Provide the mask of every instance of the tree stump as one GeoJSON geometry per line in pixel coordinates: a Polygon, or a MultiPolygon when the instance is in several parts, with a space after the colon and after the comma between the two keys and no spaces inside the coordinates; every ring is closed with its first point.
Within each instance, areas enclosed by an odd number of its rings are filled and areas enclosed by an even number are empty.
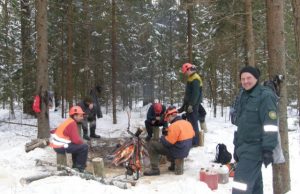
{"type": "Polygon", "coordinates": [[[104,177],[105,173],[104,172],[104,163],[103,158],[102,158],[96,157],[98,158],[94,158],[92,161],[94,172],[94,176],[103,177],[104,177]]]}
{"type": "Polygon", "coordinates": [[[57,159],[57,169],[58,171],[63,170],[60,166],[67,166],[67,157],[65,153],[64,154],[56,153],[57,159]]]}
{"type": "Polygon", "coordinates": [[[200,130],[199,133],[199,146],[203,147],[204,145],[204,134],[203,130],[200,130]]]}
{"type": "Polygon", "coordinates": [[[153,129],[153,140],[155,141],[159,141],[159,134],[160,130],[159,127],[154,126],[152,129],[153,129]]]}

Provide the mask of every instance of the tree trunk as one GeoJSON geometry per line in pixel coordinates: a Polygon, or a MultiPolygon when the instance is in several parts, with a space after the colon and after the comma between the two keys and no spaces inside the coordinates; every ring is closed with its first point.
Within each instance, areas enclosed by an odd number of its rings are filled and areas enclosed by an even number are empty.
{"type": "Polygon", "coordinates": [[[83,35],[84,39],[83,37],[84,43],[83,41],[84,49],[84,67],[85,77],[83,85],[83,90],[85,95],[87,95],[92,87],[92,80],[94,79],[91,75],[90,52],[91,47],[90,40],[91,39],[90,32],[90,25],[89,8],[88,0],[84,0],[83,3],[83,11],[84,23],[83,27],[84,27],[83,35]]]}
{"type": "Polygon", "coordinates": [[[49,103],[48,94],[48,40],[47,35],[48,37],[47,30],[47,0],[36,0],[36,18],[37,40],[36,44],[37,54],[37,86],[36,90],[38,95],[40,95],[41,101],[41,112],[37,113],[38,121],[38,138],[46,138],[50,136],[49,129],[49,118],[48,101],[49,103]]]}
{"type": "Polygon", "coordinates": [[[35,83],[32,83],[33,79],[28,79],[33,75],[35,75],[34,69],[35,69],[34,65],[33,52],[32,54],[31,43],[31,38],[30,33],[31,35],[30,15],[31,13],[29,5],[29,0],[20,0],[21,8],[21,34],[22,56],[22,69],[23,91],[22,95],[23,99],[23,111],[24,113],[34,115],[34,113],[32,109],[33,97],[35,89],[35,83]]]}
{"type": "Polygon", "coordinates": [[[189,0],[187,0],[188,5],[187,6],[187,29],[188,45],[188,62],[193,63],[192,50],[192,3],[189,2],[189,0]]]}
{"type": "Polygon", "coordinates": [[[71,0],[68,1],[67,16],[67,70],[66,77],[67,75],[66,92],[66,99],[69,107],[67,108],[71,108],[73,105],[73,87],[74,89],[73,82],[73,1],[71,0]]]}
{"type": "MultiPolygon", "coordinates": [[[[292,0],[293,13],[294,17],[294,32],[295,36],[296,52],[296,64],[298,64],[296,68],[297,68],[297,74],[300,75],[300,1],[298,0],[292,0]]],[[[298,104],[299,124],[300,126],[300,77],[298,76],[297,84],[298,88],[297,92],[298,104]]]]}
{"type": "Polygon", "coordinates": [[[247,64],[254,67],[255,65],[255,53],[254,38],[253,31],[252,14],[252,0],[245,0],[245,4],[246,20],[246,42],[247,64]]]}
{"type": "Polygon", "coordinates": [[[116,5],[115,0],[112,0],[112,29],[111,33],[112,37],[112,48],[111,63],[112,81],[112,100],[113,118],[113,124],[115,124],[117,123],[116,110],[116,64],[117,66],[116,61],[116,5]]]}
{"type": "MultiPolygon", "coordinates": [[[[270,73],[270,77],[281,74],[281,75],[286,76],[285,52],[284,35],[284,16],[283,12],[284,8],[284,2],[281,0],[266,0],[267,10],[267,27],[268,49],[268,61],[270,73]]],[[[286,80],[283,80],[280,85],[280,98],[278,110],[279,114],[279,130],[281,137],[282,148],[286,162],[282,164],[273,165],[273,192],[276,194],[283,194],[291,189],[290,183],[289,160],[289,143],[288,139],[287,118],[287,97],[286,80]]]]}

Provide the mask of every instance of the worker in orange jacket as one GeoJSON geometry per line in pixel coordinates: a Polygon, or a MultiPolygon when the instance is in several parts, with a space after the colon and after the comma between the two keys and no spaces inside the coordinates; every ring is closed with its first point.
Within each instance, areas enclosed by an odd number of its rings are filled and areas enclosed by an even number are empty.
{"type": "Polygon", "coordinates": [[[150,160],[151,166],[150,170],[144,172],[144,175],[147,176],[160,175],[159,164],[160,155],[166,155],[171,162],[171,166],[168,168],[171,172],[175,170],[175,159],[182,159],[188,156],[190,149],[192,146],[192,140],[195,134],[192,125],[187,121],[182,119],[178,114],[176,107],[170,106],[167,110],[165,116],[165,120],[169,122],[170,126],[166,130],[165,135],[160,137],[160,142],[150,142],[149,147],[150,160]]]}
{"type": "Polygon", "coordinates": [[[84,117],[83,118],[84,113],[80,106],[74,106],[70,109],[69,113],[70,117],[67,119],[54,130],[52,131],[51,132],[50,147],[52,147],[55,151],[56,152],[62,154],[67,153],[71,153],[72,155],[73,166],[72,167],[80,171],[81,172],[83,172],[86,166],[86,164],[88,153],[88,145],[84,143],[79,134],[78,129],[78,124],[82,121],[84,117]]]}

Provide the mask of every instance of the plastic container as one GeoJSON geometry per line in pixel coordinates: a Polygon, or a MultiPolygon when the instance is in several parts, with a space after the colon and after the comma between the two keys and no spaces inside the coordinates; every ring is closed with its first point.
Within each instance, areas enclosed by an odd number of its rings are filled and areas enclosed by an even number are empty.
{"type": "Polygon", "coordinates": [[[201,168],[199,174],[199,180],[203,182],[205,182],[206,169],[205,168],[201,168]]]}
{"type": "Polygon", "coordinates": [[[218,189],[218,173],[214,171],[207,170],[205,175],[205,179],[204,179],[206,183],[211,190],[215,190],[218,189]]]}
{"type": "Polygon", "coordinates": [[[224,184],[228,183],[229,179],[229,170],[227,166],[225,165],[221,165],[218,170],[218,183],[223,184],[224,184]]]}

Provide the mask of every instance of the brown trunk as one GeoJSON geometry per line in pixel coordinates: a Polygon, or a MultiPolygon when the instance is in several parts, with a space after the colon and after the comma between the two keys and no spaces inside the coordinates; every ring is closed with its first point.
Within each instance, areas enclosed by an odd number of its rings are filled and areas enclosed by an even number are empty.
{"type": "MultiPolygon", "coordinates": [[[[286,76],[285,54],[284,33],[284,16],[283,12],[284,8],[284,2],[281,0],[266,0],[267,10],[267,27],[268,49],[268,60],[270,75],[272,77],[279,74],[286,76]]],[[[287,124],[287,97],[286,80],[283,80],[280,85],[280,98],[278,110],[279,114],[279,129],[281,137],[282,148],[286,162],[282,164],[273,165],[273,193],[278,194],[283,194],[291,189],[290,183],[289,160],[289,146],[287,124]]]]}
{"type": "MultiPolygon", "coordinates": [[[[296,52],[296,58],[297,70],[298,73],[296,74],[300,75],[300,1],[298,0],[292,0],[293,13],[294,17],[294,32],[295,36],[296,52]]],[[[299,119],[300,117],[300,76],[298,76],[297,84],[298,88],[298,95],[297,93],[298,101],[298,109],[299,119]]],[[[300,123],[300,118],[299,120],[299,125],[300,123]]]]}
{"type": "Polygon", "coordinates": [[[90,24],[89,11],[89,7],[88,0],[84,0],[83,2],[84,28],[83,37],[84,43],[83,41],[84,49],[84,64],[85,80],[83,84],[84,85],[83,90],[85,95],[88,94],[89,91],[92,86],[92,85],[91,81],[95,79],[91,77],[91,72],[90,74],[91,69],[90,58],[90,38],[91,40],[90,33],[90,24]]]}
{"type": "Polygon", "coordinates": [[[73,63],[73,20],[73,5],[72,0],[70,0],[68,1],[67,16],[67,70],[66,77],[67,75],[67,80],[66,87],[67,85],[66,92],[66,98],[69,108],[73,106],[73,63]]]}
{"type": "Polygon", "coordinates": [[[255,53],[254,38],[253,31],[252,14],[252,0],[245,0],[245,4],[246,20],[246,45],[247,61],[248,65],[253,66],[254,68],[255,64],[255,53]]]}
{"type": "Polygon", "coordinates": [[[112,81],[112,96],[113,120],[113,124],[115,124],[117,123],[116,110],[116,64],[117,66],[116,61],[116,5],[115,0],[112,0],[112,29],[111,33],[112,37],[112,48],[111,63],[112,81]]]}
{"type": "Polygon", "coordinates": [[[188,2],[190,1],[188,0],[187,3],[188,1],[187,10],[187,29],[188,45],[188,62],[192,63],[193,58],[192,57],[192,4],[188,2]]]}
{"type": "Polygon", "coordinates": [[[37,138],[46,138],[50,136],[49,129],[49,118],[48,101],[49,103],[48,94],[48,45],[47,22],[47,0],[36,0],[36,18],[37,40],[36,44],[37,54],[37,83],[36,94],[40,95],[41,101],[41,112],[37,113],[38,121],[38,133],[37,138]]]}
{"type": "Polygon", "coordinates": [[[28,79],[33,75],[35,75],[34,68],[35,70],[34,64],[33,53],[32,53],[30,37],[31,30],[30,19],[30,13],[29,0],[20,0],[21,8],[21,34],[22,56],[22,69],[23,91],[22,95],[23,99],[23,111],[24,113],[34,115],[34,113],[32,109],[33,97],[35,89],[35,83],[32,82],[32,79],[28,79]]]}

